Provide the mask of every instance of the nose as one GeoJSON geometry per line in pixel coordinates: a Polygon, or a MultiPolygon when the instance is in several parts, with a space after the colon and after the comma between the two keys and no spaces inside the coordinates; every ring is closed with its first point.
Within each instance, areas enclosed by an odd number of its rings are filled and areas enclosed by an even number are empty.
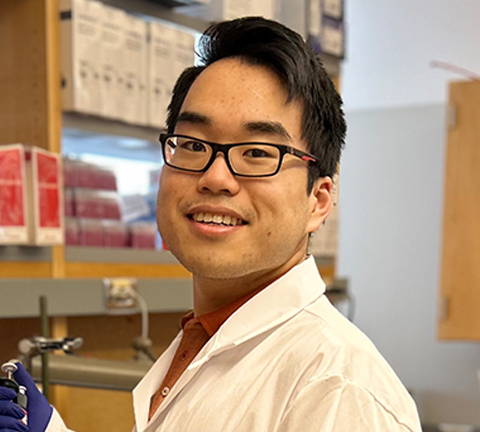
{"type": "Polygon", "coordinates": [[[221,194],[234,195],[238,193],[240,186],[235,175],[230,170],[225,159],[225,156],[221,153],[218,152],[212,164],[207,171],[202,174],[199,179],[197,185],[199,192],[210,192],[216,194],[221,194]]]}

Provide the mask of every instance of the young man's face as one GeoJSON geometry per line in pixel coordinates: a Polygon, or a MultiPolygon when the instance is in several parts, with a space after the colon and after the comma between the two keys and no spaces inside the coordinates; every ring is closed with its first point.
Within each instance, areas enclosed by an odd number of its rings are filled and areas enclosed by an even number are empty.
{"type": "MultiPolygon", "coordinates": [[[[164,166],[161,174],[157,216],[160,233],[166,245],[185,267],[197,277],[213,279],[244,279],[247,283],[286,271],[304,258],[309,234],[325,220],[330,207],[330,178],[321,179],[315,186],[312,194],[307,195],[307,162],[290,155],[285,155],[280,173],[272,177],[248,178],[235,176],[229,171],[223,155],[218,154],[213,164],[205,173],[191,173],[164,166]],[[236,226],[195,220],[202,214],[224,223],[223,215],[242,220],[236,226]]],[[[301,139],[302,106],[294,101],[286,104],[287,93],[276,74],[263,66],[254,66],[236,59],[224,59],[213,64],[204,70],[191,87],[182,106],[175,133],[222,144],[246,142],[267,142],[292,146],[307,152],[306,145],[301,139]]]]}

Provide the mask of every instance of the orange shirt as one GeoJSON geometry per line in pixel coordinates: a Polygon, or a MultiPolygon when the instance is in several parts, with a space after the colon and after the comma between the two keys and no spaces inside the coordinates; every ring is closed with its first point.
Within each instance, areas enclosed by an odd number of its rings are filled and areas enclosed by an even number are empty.
{"type": "Polygon", "coordinates": [[[261,290],[256,290],[225,306],[210,313],[195,317],[193,311],[188,314],[182,319],[181,324],[183,331],[182,338],[173,358],[169,368],[157,392],[152,396],[150,405],[149,418],[150,420],[173,386],[209,339],[215,334],[223,323],[239,308],[261,290]]]}

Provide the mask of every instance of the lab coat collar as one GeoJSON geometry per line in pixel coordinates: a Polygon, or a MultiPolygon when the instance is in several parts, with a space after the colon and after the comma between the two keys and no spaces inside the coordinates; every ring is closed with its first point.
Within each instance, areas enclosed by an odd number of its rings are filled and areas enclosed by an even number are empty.
{"type": "MultiPolygon", "coordinates": [[[[290,319],[299,313],[320,297],[325,291],[325,285],[318,272],[314,257],[309,257],[256,295],[231,315],[202,349],[171,390],[152,418],[151,424],[155,424],[155,419],[164,411],[175,397],[194,375],[199,368],[212,357],[236,346],[290,319]]],[[[133,391],[134,405],[137,431],[142,432],[147,425],[147,421],[150,399],[159,387],[170,364],[181,339],[182,331],[168,349],[155,364],[133,391]]]]}

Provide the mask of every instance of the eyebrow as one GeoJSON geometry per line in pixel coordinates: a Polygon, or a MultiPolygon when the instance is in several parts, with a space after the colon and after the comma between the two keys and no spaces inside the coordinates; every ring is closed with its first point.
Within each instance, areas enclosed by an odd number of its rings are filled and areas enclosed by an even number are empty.
{"type": "Polygon", "coordinates": [[[207,116],[191,111],[185,111],[181,113],[180,113],[177,119],[177,123],[183,122],[188,123],[204,125],[211,125],[211,120],[207,116]]]}
{"type": "Polygon", "coordinates": [[[258,122],[249,122],[243,125],[248,131],[255,132],[259,132],[279,136],[290,141],[291,141],[291,137],[285,127],[279,122],[256,121],[258,122]]]}
{"type": "MultiPolygon", "coordinates": [[[[244,123],[243,126],[248,132],[258,132],[278,136],[291,141],[291,136],[285,128],[280,122],[268,121],[255,121],[244,123]]],[[[177,119],[177,123],[188,123],[208,126],[212,125],[212,120],[208,117],[202,114],[192,111],[185,111],[180,113],[177,119]]]]}

